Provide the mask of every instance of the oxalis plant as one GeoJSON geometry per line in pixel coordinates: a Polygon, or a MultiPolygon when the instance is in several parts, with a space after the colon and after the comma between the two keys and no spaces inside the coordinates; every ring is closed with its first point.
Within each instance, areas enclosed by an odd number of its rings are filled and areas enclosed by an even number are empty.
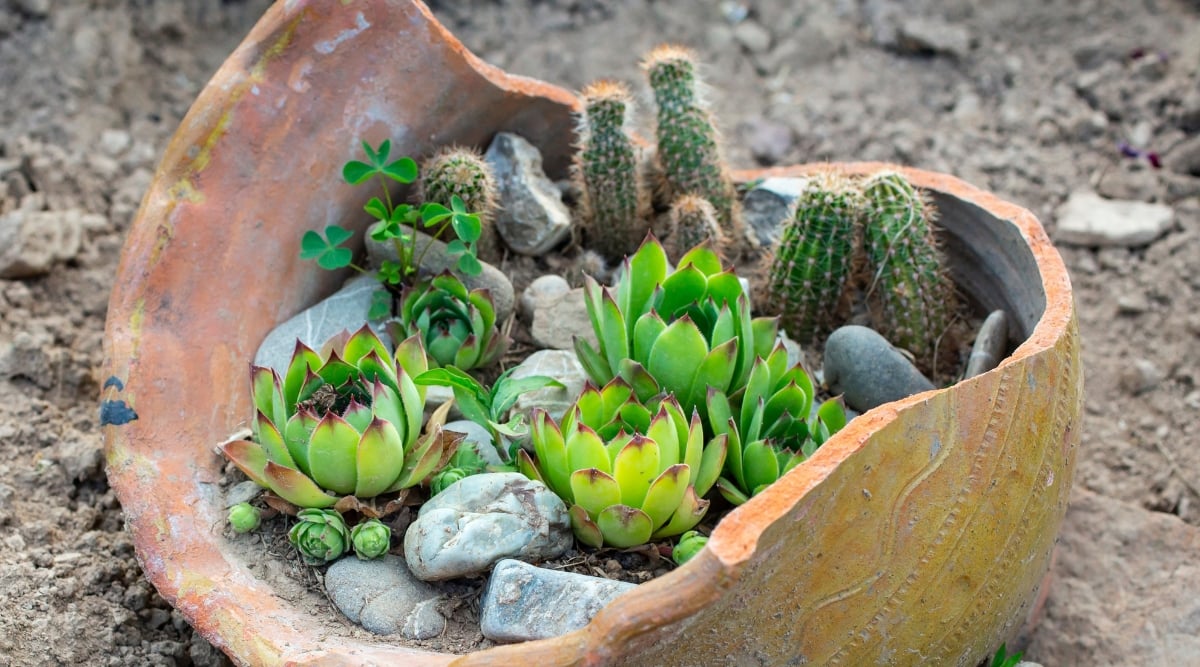
{"type": "MultiPolygon", "coordinates": [[[[462,275],[478,275],[483,268],[476,256],[476,244],[482,233],[481,215],[469,211],[455,184],[428,179],[422,185],[425,192],[450,193],[448,202],[426,201],[418,206],[392,201],[389,183],[410,184],[417,180],[418,166],[411,157],[403,157],[390,161],[391,140],[383,140],[376,149],[364,141],[362,145],[367,161],[352,160],[343,165],[342,176],[347,183],[355,186],[374,181],[380,184],[383,197],[373,196],[363,208],[376,222],[368,233],[373,240],[392,244],[397,260],[384,260],[374,274],[385,288],[376,293],[368,318],[372,320],[382,319],[390,313],[393,297],[398,297],[402,287],[414,283],[423,257],[432,244],[429,240],[420,246],[418,230],[426,231],[430,239],[438,239],[450,229],[456,237],[448,243],[447,253],[456,258],[456,268],[462,275]]],[[[315,260],[322,269],[336,270],[348,267],[365,275],[373,272],[353,262],[353,250],[344,246],[354,234],[340,225],[330,225],[321,233],[310,230],[301,239],[301,258],[315,260]]],[[[445,180],[464,174],[462,170],[444,169],[435,172],[445,180]]]]}

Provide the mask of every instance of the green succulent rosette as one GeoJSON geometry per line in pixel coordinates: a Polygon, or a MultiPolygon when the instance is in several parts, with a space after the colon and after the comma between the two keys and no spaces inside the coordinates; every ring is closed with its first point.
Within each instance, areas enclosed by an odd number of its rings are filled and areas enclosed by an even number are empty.
{"type": "Polygon", "coordinates": [[[632,385],[617,377],[601,388],[589,384],[558,425],[541,409],[533,411],[531,434],[534,455],[518,450],[518,468],[528,477],[542,481],[567,503],[575,535],[586,545],[627,547],[682,533],[698,524],[710,504],[701,498],[716,481],[725,459],[726,437],[721,435],[706,443],[701,419],[694,411],[690,420],[673,396],[645,405],[637,399],[632,385]]]}
{"type": "Polygon", "coordinates": [[[707,399],[709,420],[713,431],[728,437],[728,449],[724,473],[716,484],[719,492],[732,504],[740,505],[810,456],[833,434],[845,425],[846,419],[840,396],[826,401],[813,413],[812,409],[815,393],[811,379],[800,365],[788,367],[786,350],[778,344],[770,356],[755,360],[745,386],[731,397],[715,388],[709,390],[707,399]]]}
{"type": "Polygon", "coordinates": [[[356,556],[361,560],[369,560],[378,558],[386,554],[391,546],[391,528],[379,520],[372,518],[357,524],[350,530],[350,539],[356,556]]]}
{"type": "Polygon", "coordinates": [[[310,565],[320,565],[338,558],[346,552],[351,544],[351,535],[341,515],[335,510],[309,508],[300,511],[297,516],[298,521],[288,533],[288,539],[298,550],[306,563],[310,565]]]}
{"type": "Polygon", "coordinates": [[[257,529],[261,523],[261,510],[245,502],[235,504],[228,509],[228,521],[233,530],[239,534],[247,533],[257,529]]]}
{"type": "Polygon", "coordinates": [[[454,366],[464,371],[492,365],[507,348],[508,338],[497,329],[495,307],[489,291],[485,289],[468,290],[458,277],[447,271],[417,285],[407,292],[400,308],[399,320],[392,323],[393,330],[402,333],[395,338],[417,336],[422,339],[432,361],[439,367],[454,366]]]}
{"type": "Polygon", "coordinates": [[[299,341],[283,379],[273,369],[251,366],[251,380],[256,415],[252,424],[254,441],[236,440],[221,444],[222,453],[251,479],[300,508],[330,508],[346,497],[365,499],[417,485],[448,461],[458,440],[445,437],[438,426],[421,435],[426,390],[414,384],[411,377],[427,370],[428,364],[420,338],[412,337],[398,344],[394,356],[368,326],[364,326],[352,335],[342,334],[327,343],[321,355],[299,341]]]}
{"type": "Polygon", "coordinates": [[[683,565],[697,555],[708,542],[709,537],[694,530],[690,530],[681,535],[672,552],[672,558],[677,565],[683,565]]]}
{"type": "Polygon", "coordinates": [[[576,353],[592,381],[600,386],[619,376],[634,387],[640,399],[647,400],[656,393],[673,394],[685,412],[706,411],[706,395],[711,386],[730,395],[745,385],[756,357],[768,355],[775,343],[778,327],[777,318],[752,318],[748,297],[734,272],[723,268],[717,253],[706,243],[686,252],[675,271],[669,271],[667,253],[656,239],[649,237],[634,255],[627,258],[612,288],[605,288],[589,278],[585,287],[585,301],[598,344],[598,350],[581,337],[575,340],[576,353]]]}

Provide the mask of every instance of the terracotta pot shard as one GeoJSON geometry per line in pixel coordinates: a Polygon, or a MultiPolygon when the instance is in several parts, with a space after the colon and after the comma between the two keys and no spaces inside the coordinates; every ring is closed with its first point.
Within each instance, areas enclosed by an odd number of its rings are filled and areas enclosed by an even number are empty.
{"type": "MultiPolygon", "coordinates": [[[[1068,499],[1079,437],[1082,391],[1078,330],[1066,269],[1033,214],[950,177],[906,168],[904,174],[936,197],[958,286],[984,309],[1003,308],[1015,317],[1012,339],[1024,341],[997,369],[951,387],[882,406],[857,419],[797,470],[723,519],[705,550],[685,567],[639,587],[604,609],[587,628],[558,638],[495,648],[460,657],[351,638],[324,638],[308,631],[309,612],[279,597],[234,556],[218,529],[224,512],[216,485],[224,466],[211,447],[245,422],[251,410],[244,372],[260,341],[276,324],[333,290],[342,276],[316,270],[296,252],[303,231],[355,219],[368,193],[341,185],[337,169],[359,151],[359,142],[392,138],[395,154],[421,156],[444,144],[484,145],[496,131],[516,131],[541,147],[551,174],[565,174],[572,139],[574,95],[541,82],[507,75],[472,56],[416,1],[355,2],[276,2],[201,93],[168,147],[127,240],[110,304],[105,341],[106,382],[101,397],[109,480],[121,501],[146,577],[210,641],[241,664],[359,664],[388,661],[427,665],[677,665],[754,659],[765,664],[975,664],[1023,625],[1038,595],[1068,499]]],[[[769,172],[778,175],[833,169],[864,174],[883,165],[805,165],[769,172]]]]}

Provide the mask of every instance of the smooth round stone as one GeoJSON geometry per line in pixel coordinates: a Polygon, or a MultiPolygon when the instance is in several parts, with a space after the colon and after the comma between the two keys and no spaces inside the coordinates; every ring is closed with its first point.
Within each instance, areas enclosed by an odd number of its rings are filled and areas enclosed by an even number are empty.
{"type": "Polygon", "coordinates": [[[914,366],[881,335],[870,328],[850,324],[834,331],[827,340],[824,355],[824,379],[833,392],[842,394],[847,405],[863,413],[880,405],[935,388],[914,366]]]}

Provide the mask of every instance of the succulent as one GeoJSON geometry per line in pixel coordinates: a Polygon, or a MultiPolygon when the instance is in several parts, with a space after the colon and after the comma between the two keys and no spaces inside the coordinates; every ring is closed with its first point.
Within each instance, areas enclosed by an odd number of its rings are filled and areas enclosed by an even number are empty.
{"type": "Polygon", "coordinates": [[[689,420],[673,396],[648,405],[638,401],[632,386],[618,377],[601,388],[589,384],[558,425],[542,409],[536,409],[532,418],[532,443],[536,459],[523,449],[517,451],[520,470],[529,477],[543,482],[566,502],[575,534],[585,545],[627,547],[682,533],[698,524],[710,504],[701,498],[715,482],[725,458],[726,439],[721,435],[705,444],[701,419],[695,412],[689,420]]]}
{"type": "Polygon", "coordinates": [[[861,193],[846,178],[832,174],[824,174],[815,177],[796,202],[794,214],[785,221],[781,237],[771,259],[765,297],[759,300],[765,308],[781,316],[781,326],[797,340],[809,341],[833,328],[840,303],[846,294],[858,240],[863,199],[861,193]]]}
{"type": "Polygon", "coordinates": [[[437,495],[456,482],[469,476],[480,474],[488,470],[488,462],[470,445],[464,444],[459,447],[445,468],[438,472],[431,478],[430,487],[430,495],[437,495]]]}
{"type": "Polygon", "coordinates": [[[579,125],[580,147],[576,157],[575,176],[582,194],[581,207],[590,246],[610,259],[619,259],[633,251],[649,229],[650,202],[648,192],[640,176],[638,154],[629,132],[633,98],[625,84],[606,80],[593,83],[582,91],[583,109],[579,125]]]}
{"type": "Polygon", "coordinates": [[[598,386],[619,375],[635,388],[639,399],[646,400],[659,392],[674,395],[687,414],[696,409],[704,413],[709,386],[731,395],[746,383],[754,358],[770,353],[777,335],[777,321],[772,318],[751,318],[749,301],[737,276],[724,268],[711,246],[697,246],[680,259],[678,268],[669,274],[666,252],[658,241],[650,237],[624,264],[613,288],[603,288],[589,278],[585,285],[585,304],[600,347],[598,351],[580,337],[575,340],[576,353],[589,376],[598,386]]]}
{"type": "Polygon", "coordinates": [[[470,290],[453,274],[446,271],[410,289],[406,294],[400,308],[399,319],[392,323],[395,339],[416,335],[422,339],[432,362],[437,366],[454,366],[464,371],[489,365],[496,361],[507,347],[508,339],[497,329],[495,308],[489,291],[485,289],[470,290]]]}
{"type": "Polygon", "coordinates": [[[435,203],[451,209],[455,195],[460,198],[466,210],[478,215],[481,229],[477,245],[479,256],[490,260],[499,257],[500,241],[493,222],[498,205],[498,197],[494,177],[490,166],[475,149],[461,147],[448,147],[437,152],[422,164],[420,181],[420,198],[427,203],[435,203]]]}
{"type": "Polygon", "coordinates": [[[350,531],[350,539],[356,556],[361,560],[369,560],[381,557],[389,551],[391,544],[391,528],[378,519],[370,518],[357,524],[350,531]]]}
{"type": "Polygon", "coordinates": [[[241,502],[230,507],[228,513],[228,521],[233,530],[238,534],[242,534],[250,532],[258,528],[261,523],[261,511],[255,507],[246,502],[241,502]]]}
{"type": "Polygon", "coordinates": [[[683,195],[673,202],[668,219],[668,234],[664,246],[670,259],[676,261],[683,257],[688,251],[697,246],[708,242],[715,248],[722,248],[726,240],[718,224],[716,210],[709,201],[697,195],[683,195]]]}
{"type": "Polygon", "coordinates": [[[679,539],[672,552],[672,558],[677,565],[682,565],[690,560],[704,548],[709,540],[708,536],[694,530],[690,530],[682,534],[679,539]]]}
{"type": "Polygon", "coordinates": [[[347,551],[351,544],[351,535],[341,515],[335,510],[308,508],[300,511],[297,516],[298,521],[288,533],[288,539],[298,550],[307,564],[318,565],[337,559],[347,551]]]}
{"type": "Polygon", "coordinates": [[[658,158],[665,176],[668,195],[672,200],[682,194],[696,194],[708,200],[715,208],[721,228],[729,238],[741,241],[744,235],[736,193],[730,173],[721,155],[717,130],[711,116],[699,98],[697,92],[698,85],[694,55],[687,49],[672,45],[663,45],[649,52],[642,64],[655,98],[657,109],[656,133],[658,158]]]}
{"type": "Polygon", "coordinates": [[[716,389],[710,390],[708,396],[708,414],[714,433],[728,437],[728,450],[723,475],[717,482],[718,491],[730,502],[736,505],[744,503],[808,457],[835,432],[845,425],[846,419],[839,398],[829,399],[810,415],[814,396],[814,387],[808,375],[800,365],[788,367],[786,350],[780,343],[767,358],[757,358],[744,388],[732,397],[716,389]]]}
{"type": "Polygon", "coordinates": [[[256,417],[252,423],[255,441],[235,440],[221,445],[223,453],[252,480],[300,508],[330,508],[347,496],[365,499],[417,485],[446,462],[457,441],[443,436],[438,424],[422,437],[421,432],[426,390],[414,384],[410,376],[425,371],[428,364],[420,339],[415,336],[399,343],[393,356],[367,325],[351,335],[343,333],[327,343],[321,355],[299,341],[283,379],[272,368],[250,367],[256,417]]]}
{"type": "Polygon", "coordinates": [[[950,315],[954,312],[954,291],[943,269],[931,225],[934,214],[932,204],[900,174],[886,170],[871,177],[862,185],[867,202],[864,241],[870,294],[878,303],[881,329],[893,344],[909,351],[920,361],[931,362],[938,341],[948,328],[950,315]]]}

